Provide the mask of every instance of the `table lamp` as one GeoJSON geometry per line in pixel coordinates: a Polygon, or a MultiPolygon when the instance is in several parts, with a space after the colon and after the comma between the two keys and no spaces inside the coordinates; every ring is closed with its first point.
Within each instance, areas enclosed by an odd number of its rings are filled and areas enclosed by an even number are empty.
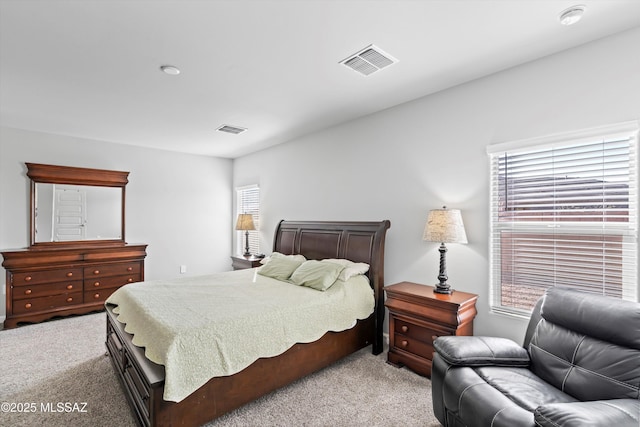
{"type": "Polygon", "coordinates": [[[251,255],[249,247],[249,230],[256,230],[253,221],[253,216],[250,214],[239,214],[237,219],[236,226],[236,230],[245,231],[245,251],[243,256],[250,257],[251,255]]]}
{"type": "Polygon", "coordinates": [[[467,239],[460,211],[455,209],[448,209],[444,205],[442,209],[433,209],[429,213],[423,236],[423,240],[434,242],[440,242],[441,244],[439,248],[440,258],[439,274],[438,276],[439,282],[436,286],[434,292],[444,294],[451,294],[453,291],[447,281],[448,278],[446,268],[446,255],[447,249],[444,243],[467,243],[467,239]]]}

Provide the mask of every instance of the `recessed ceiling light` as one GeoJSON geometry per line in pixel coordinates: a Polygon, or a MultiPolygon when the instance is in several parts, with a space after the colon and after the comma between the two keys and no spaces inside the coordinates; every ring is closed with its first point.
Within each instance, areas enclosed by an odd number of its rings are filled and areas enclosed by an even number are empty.
{"type": "Polygon", "coordinates": [[[585,5],[577,5],[569,8],[561,12],[559,18],[561,24],[567,26],[572,25],[580,21],[584,13],[585,9],[585,5]]]}
{"type": "Polygon", "coordinates": [[[177,67],[169,65],[164,65],[160,67],[160,70],[167,74],[172,75],[176,75],[180,74],[180,70],[177,67]]]}

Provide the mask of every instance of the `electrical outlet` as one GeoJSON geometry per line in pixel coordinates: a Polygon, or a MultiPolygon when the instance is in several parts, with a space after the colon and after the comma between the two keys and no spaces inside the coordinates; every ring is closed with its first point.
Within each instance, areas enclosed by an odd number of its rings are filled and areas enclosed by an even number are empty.
{"type": "Polygon", "coordinates": [[[185,265],[181,265],[180,268],[180,273],[182,274],[186,273],[187,269],[187,266],[185,265]]]}

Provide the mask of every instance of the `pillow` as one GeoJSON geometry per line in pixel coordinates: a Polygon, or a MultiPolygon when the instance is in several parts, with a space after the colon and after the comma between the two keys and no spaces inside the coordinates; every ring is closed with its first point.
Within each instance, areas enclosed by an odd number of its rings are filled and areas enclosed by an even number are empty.
{"type": "Polygon", "coordinates": [[[306,259],[303,255],[297,254],[299,255],[285,255],[281,253],[277,252],[273,252],[272,254],[263,258],[260,262],[260,264],[267,264],[271,259],[278,258],[287,258],[299,260],[303,262],[307,260],[306,259]]]}
{"type": "Polygon", "coordinates": [[[352,277],[357,275],[361,275],[366,273],[369,269],[369,265],[365,263],[356,263],[349,260],[343,259],[324,259],[323,262],[333,263],[335,264],[342,265],[344,268],[340,274],[338,280],[346,281],[352,277]]]}
{"type": "Polygon", "coordinates": [[[289,279],[293,272],[305,261],[298,258],[286,256],[271,258],[269,262],[258,269],[258,274],[280,280],[285,281],[289,279]]]}
{"type": "Polygon", "coordinates": [[[334,284],[344,267],[335,263],[326,263],[314,260],[304,261],[291,275],[290,281],[296,285],[309,287],[317,290],[324,291],[331,287],[334,284]]]}

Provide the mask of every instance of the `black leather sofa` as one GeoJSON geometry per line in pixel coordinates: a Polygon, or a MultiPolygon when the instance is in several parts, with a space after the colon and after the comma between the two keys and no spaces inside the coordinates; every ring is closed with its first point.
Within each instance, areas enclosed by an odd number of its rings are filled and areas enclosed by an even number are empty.
{"type": "Polygon", "coordinates": [[[434,343],[435,351],[432,369],[432,397],[435,416],[444,426],[466,426],[517,427],[521,426],[578,427],[593,426],[640,427],[640,304],[632,302],[555,287],[548,290],[536,305],[526,332],[523,346],[504,338],[474,336],[470,337],[438,337],[434,343]]]}

